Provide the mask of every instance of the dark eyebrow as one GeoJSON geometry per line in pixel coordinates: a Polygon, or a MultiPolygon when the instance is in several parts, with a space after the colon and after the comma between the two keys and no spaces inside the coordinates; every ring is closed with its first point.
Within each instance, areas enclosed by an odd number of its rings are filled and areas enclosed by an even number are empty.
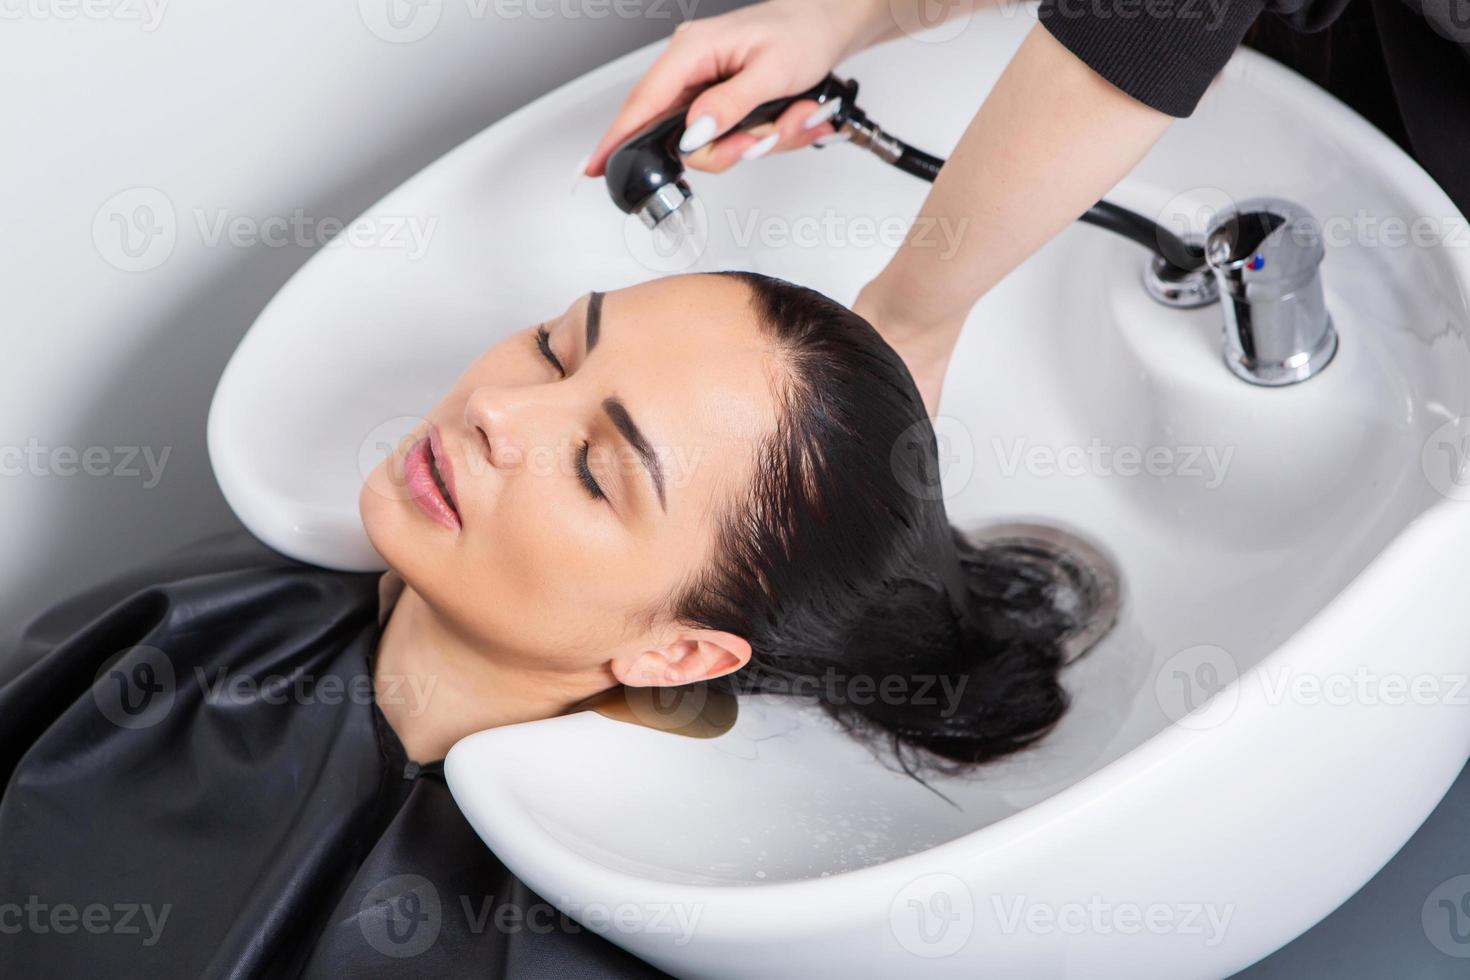
{"type": "Polygon", "coordinates": [[[649,443],[634,422],[622,402],[616,396],[607,398],[602,402],[603,407],[610,419],[638,455],[651,476],[662,510],[667,511],[664,486],[664,474],[659,460],[649,443]]]}
{"type": "Polygon", "coordinates": [[[600,330],[601,310],[603,293],[596,291],[590,292],[585,321],[585,350],[589,355],[598,342],[600,330]]]}

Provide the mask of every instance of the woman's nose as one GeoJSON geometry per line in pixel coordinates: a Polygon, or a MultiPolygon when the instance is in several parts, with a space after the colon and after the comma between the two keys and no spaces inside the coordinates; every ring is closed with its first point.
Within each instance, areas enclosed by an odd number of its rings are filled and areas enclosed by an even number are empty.
{"type": "Polygon", "coordinates": [[[503,470],[513,470],[525,465],[529,455],[537,452],[539,443],[546,440],[550,431],[555,429],[555,407],[544,403],[533,388],[521,387],[501,387],[485,385],[475,388],[465,401],[465,420],[469,433],[479,444],[479,454],[473,458],[476,463],[503,470]]]}

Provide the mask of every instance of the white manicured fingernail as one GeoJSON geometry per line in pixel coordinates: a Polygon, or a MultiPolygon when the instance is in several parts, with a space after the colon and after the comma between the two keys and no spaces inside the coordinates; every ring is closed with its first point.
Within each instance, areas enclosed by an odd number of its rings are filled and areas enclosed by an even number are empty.
{"type": "Polygon", "coordinates": [[[679,146],[680,151],[686,153],[694,151],[708,143],[716,133],[716,122],[713,116],[709,114],[700,115],[686,130],[680,139],[679,146]]]}
{"type": "Polygon", "coordinates": [[[832,117],[840,110],[842,102],[841,96],[824,103],[807,118],[803,125],[804,130],[814,128],[832,117]]]}
{"type": "Polygon", "coordinates": [[[742,154],[742,160],[752,160],[766,155],[779,141],[780,133],[774,132],[749,147],[742,154]]]}
{"type": "Polygon", "coordinates": [[[585,170],[590,158],[590,154],[583,156],[576,169],[576,175],[571,184],[570,193],[574,193],[576,189],[585,175],[585,170]]]}
{"type": "Polygon", "coordinates": [[[812,145],[825,147],[826,146],[847,141],[849,137],[845,134],[841,133],[836,133],[820,137],[812,141],[812,145]]]}

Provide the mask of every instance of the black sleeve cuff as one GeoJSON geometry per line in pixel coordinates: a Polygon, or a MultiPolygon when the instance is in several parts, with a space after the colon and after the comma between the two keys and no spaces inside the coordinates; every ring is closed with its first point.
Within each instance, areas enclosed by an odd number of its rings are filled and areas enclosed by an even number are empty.
{"type": "Polygon", "coordinates": [[[1176,118],[1190,116],[1210,83],[1234,53],[1245,33],[1264,8],[1265,0],[1042,0],[1038,15],[1041,24],[1059,41],[1096,72],[1135,99],[1176,118]]]}

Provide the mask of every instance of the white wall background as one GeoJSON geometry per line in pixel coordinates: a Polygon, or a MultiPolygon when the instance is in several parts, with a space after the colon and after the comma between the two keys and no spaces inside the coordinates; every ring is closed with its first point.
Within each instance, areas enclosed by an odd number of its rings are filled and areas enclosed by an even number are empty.
{"type": "MultiPolygon", "coordinates": [[[[238,525],[214,483],[204,439],[207,404],[228,357],[261,308],[312,252],[323,223],[348,221],[414,172],[511,110],[623,53],[669,35],[680,20],[741,6],[736,0],[0,0],[0,202],[0,616],[0,634],[9,634],[51,602],[185,543],[238,525]],[[273,236],[242,245],[213,232],[236,218],[273,236]],[[139,203],[157,205],[148,226],[175,230],[146,240],[130,222],[139,203]],[[139,254],[124,251],[124,230],[139,254]]],[[[589,152],[601,133],[586,133],[589,152]]]]}

